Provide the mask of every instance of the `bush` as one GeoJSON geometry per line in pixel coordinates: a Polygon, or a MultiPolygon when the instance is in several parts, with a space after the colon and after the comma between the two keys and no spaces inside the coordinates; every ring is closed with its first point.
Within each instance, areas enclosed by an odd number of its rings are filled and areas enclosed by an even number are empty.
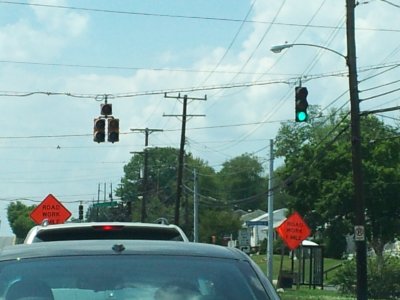
{"type": "Polygon", "coordinates": [[[288,255],[289,254],[289,250],[281,238],[276,239],[278,240],[274,240],[273,245],[273,253],[279,255],[281,255],[282,250],[282,246],[284,250],[284,255],[288,255]]]}
{"type": "MultiPolygon", "coordinates": [[[[381,265],[378,264],[377,259],[373,258],[368,259],[367,273],[368,297],[376,299],[398,299],[400,296],[400,257],[385,256],[381,265]]],[[[336,273],[332,281],[336,285],[338,285],[342,293],[355,295],[356,291],[356,260],[352,259],[344,263],[342,269],[336,273]]]]}
{"type": "Polygon", "coordinates": [[[264,239],[261,244],[259,249],[259,253],[260,255],[262,254],[266,254],[267,250],[267,239],[264,239]]]}

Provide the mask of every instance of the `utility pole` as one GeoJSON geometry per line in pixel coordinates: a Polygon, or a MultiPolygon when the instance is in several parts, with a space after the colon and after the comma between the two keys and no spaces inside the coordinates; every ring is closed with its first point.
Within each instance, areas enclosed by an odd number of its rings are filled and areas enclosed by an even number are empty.
{"type": "MultiPolygon", "coordinates": [[[[177,183],[177,190],[176,195],[174,223],[179,226],[180,205],[182,193],[183,172],[184,160],[184,150],[186,130],[186,123],[187,117],[193,117],[206,116],[204,115],[187,115],[187,104],[188,100],[201,100],[206,101],[208,97],[200,98],[189,97],[185,94],[183,97],[183,110],[182,115],[163,115],[168,116],[181,117],[182,119],[181,138],[180,143],[180,147],[178,159],[177,183]]],[[[182,99],[181,95],[175,96],[168,96],[166,92],[164,95],[165,98],[174,98],[179,100],[182,99]]]]}
{"type": "Polygon", "coordinates": [[[194,201],[194,241],[196,244],[199,240],[199,231],[198,227],[199,227],[198,213],[199,205],[198,193],[198,189],[197,172],[195,168],[193,173],[194,179],[193,177],[194,183],[194,193],[193,197],[194,201]]]}
{"type": "Polygon", "coordinates": [[[270,143],[270,162],[269,171],[268,194],[268,228],[267,261],[267,273],[271,283],[273,279],[273,246],[274,230],[273,226],[274,220],[273,213],[274,207],[273,200],[274,202],[273,195],[274,197],[273,182],[274,159],[273,148],[273,141],[271,138],[270,143]]]}
{"type": "MultiPolygon", "coordinates": [[[[98,183],[98,191],[97,200],[97,204],[99,204],[100,200],[100,191],[101,193],[100,187],[100,183],[98,183]]],[[[96,221],[99,221],[99,208],[97,205],[96,210],[96,221]]]]}
{"type": "Polygon", "coordinates": [[[131,131],[142,132],[146,133],[145,134],[145,138],[144,159],[144,164],[143,185],[143,195],[141,203],[141,222],[146,222],[146,206],[148,195],[148,139],[150,134],[154,132],[161,132],[164,130],[160,129],[152,129],[146,128],[144,129],[131,129],[131,131]]]}
{"type": "Polygon", "coordinates": [[[363,183],[362,166],[361,140],[360,117],[359,98],[357,72],[356,57],[355,34],[355,21],[354,12],[356,4],[356,0],[346,0],[346,13],[347,49],[347,62],[349,73],[349,84],[351,108],[351,132],[352,154],[353,184],[354,182],[354,209],[355,213],[354,232],[356,247],[357,281],[356,293],[358,300],[364,300],[368,298],[367,293],[367,259],[365,233],[365,218],[364,211],[365,209],[363,183]]]}

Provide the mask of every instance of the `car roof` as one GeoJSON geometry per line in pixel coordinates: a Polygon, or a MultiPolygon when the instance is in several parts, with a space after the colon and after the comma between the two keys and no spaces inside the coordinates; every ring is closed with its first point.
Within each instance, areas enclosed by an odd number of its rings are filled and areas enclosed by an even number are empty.
{"type": "Polygon", "coordinates": [[[0,261],[30,258],[36,258],[56,256],[100,255],[113,255],[118,254],[125,255],[170,255],[208,257],[243,260],[249,260],[248,256],[238,249],[208,244],[198,243],[187,242],[189,243],[179,243],[172,241],[138,240],[81,240],[79,241],[61,241],[41,243],[26,244],[22,244],[6,247],[0,252],[0,261]]]}
{"type": "Polygon", "coordinates": [[[80,223],[66,223],[60,224],[38,225],[33,227],[28,233],[25,239],[24,244],[30,244],[34,242],[34,238],[41,232],[46,231],[56,231],[58,230],[67,232],[75,229],[79,230],[80,228],[84,229],[88,229],[93,227],[115,226],[117,227],[119,226],[129,228],[148,229],[151,234],[151,228],[159,231],[164,230],[174,231],[178,233],[182,239],[182,241],[188,242],[189,240],[181,228],[173,224],[144,223],[138,222],[82,222],[80,223]]]}
{"type": "Polygon", "coordinates": [[[80,222],[74,223],[70,222],[72,223],[53,224],[43,225],[37,225],[34,227],[41,228],[65,228],[86,227],[95,226],[110,225],[117,225],[141,227],[178,227],[177,225],[171,224],[148,223],[138,222],[80,222]]]}

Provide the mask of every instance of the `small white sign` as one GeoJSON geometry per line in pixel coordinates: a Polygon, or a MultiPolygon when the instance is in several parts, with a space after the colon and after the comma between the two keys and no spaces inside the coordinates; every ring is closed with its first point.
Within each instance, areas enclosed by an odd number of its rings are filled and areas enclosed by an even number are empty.
{"type": "Polygon", "coordinates": [[[364,226],[355,226],[354,229],[354,237],[355,241],[365,241],[365,230],[364,226]]]}
{"type": "Polygon", "coordinates": [[[240,247],[245,246],[250,246],[250,238],[251,234],[249,229],[247,228],[241,228],[239,231],[238,239],[238,243],[240,247]]]}

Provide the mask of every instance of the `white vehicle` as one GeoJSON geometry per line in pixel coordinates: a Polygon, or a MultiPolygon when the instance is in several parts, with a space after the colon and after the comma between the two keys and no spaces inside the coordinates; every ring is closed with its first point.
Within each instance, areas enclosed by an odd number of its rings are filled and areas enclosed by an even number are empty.
{"type": "Polygon", "coordinates": [[[24,241],[24,244],[29,244],[41,242],[75,240],[98,240],[102,239],[127,240],[164,240],[189,242],[189,240],[181,228],[172,224],[162,224],[131,222],[88,222],[86,223],[72,223],[45,225],[47,224],[35,226],[29,231],[24,241]]]}

